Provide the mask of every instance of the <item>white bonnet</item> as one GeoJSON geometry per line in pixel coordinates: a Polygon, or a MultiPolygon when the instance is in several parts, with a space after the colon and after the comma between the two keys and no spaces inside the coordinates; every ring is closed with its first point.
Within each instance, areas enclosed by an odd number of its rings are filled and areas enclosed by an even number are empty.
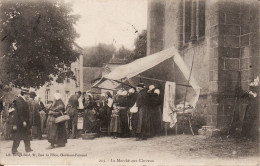
{"type": "Polygon", "coordinates": [[[129,88],[129,93],[134,93],[135,91],[132,87],[130,90],[129,88]]]}
{"type": "Polygon", "coordinates": [[[122,90],[118,90],[117,93],[117,95],[122,95],[123,90],[122,92],[122,90]]]}
{"type": "Polygon", "coordinates": [[[150,91],[154,89],[156,87],[154,85],[150,85],[149,88],[150,91]]]}
{"type": "Polygon", "coordinates": [[[128,92],[126,90],[121,93],[123,94],[121,95],[126,96],[128,92]]]}
{"type": "Polygon", "coordinates": [[[159,89],[155,89],[154,92],[155,93],[159,95],[160,94],[160,90],[159,89]]]}

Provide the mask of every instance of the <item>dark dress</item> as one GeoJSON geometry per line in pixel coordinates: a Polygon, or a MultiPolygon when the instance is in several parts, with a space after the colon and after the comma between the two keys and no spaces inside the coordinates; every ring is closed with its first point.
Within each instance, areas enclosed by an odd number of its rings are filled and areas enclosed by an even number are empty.
{"type": "MultiPolygon", "coordinates": [[[[129,126],[131,127],[131,132],[132,136],[134,136],[136,132],[138,120],[138,113],[130,113],[130,122],[129,126]]],[[[137,93],[132,93],[134,94],[130,94],[127,98],[127,100],[128,108],[131,109],[134,105],[136,101],[137,97],[137,93]]]]}
{"type": "Polygon", "coordinates": [[[70,131],[71,129],[71,136],[74,138],[78,137],[77,136],[77,132],[78,116],[78,110],[77,108],[79,104],[78,99],[78,95],[72,95],[69,99],[68,101],[67,108],[66,108],[68,113],[70,117],[70,120],[66,122],[67,131],[67,135],[69,138],[70,131]]]}
{"type": "MultiPolygon", "coordinates": [[[[239,127],[241,126],[242,134],[243,136],[250,137],[257,139],[259,137],[259,133],[258,131],[259,127],[256,126],[259,126],[259,112],[260,108],[259,104],[260,98],[260,87],[258,86],[254,86],[256,87],[249,87],[249,90],[257,94],[256,98],[251,95],[248,95],[248,99],[247,103],[248,103],[246,108],[244,108],[245,110],[244,116],[244,120],[242,120],[240,115],[240,118],[242,122],[240,126],[239,127]]],[[[240,112],[242,112],[241,110],[240,112]]]]}
{"type": "Polygon", "coordinates": [[[47,134],[48,142],[50,142],[52,144],[57,144],[60,146],[65,146],[65,145],[67,142],[67,137],[65,125],[65,122],[55,123],[55,119],[63,114],[61,112],[65,113],[65,106],[62,100],[60,99],[56,101],[50,109],[51,110],[55,113],[54,114],[48,116],[47,125],[47,134]]]}
{"type": "Polygon", "coordinates": [[[110,119],[108,114],[108,110],[109,108],[106,104],[100,108],[99,111],[100,126],[102,128],[108,128],[109,123],[109,119],[110,119]]]}
{"type": "Polygon", "coordinates": [[[40,104],[36,101],[32,99],[31,98],[28,102],[29,106],[29,116],[30,124],[32,128],[31,135],[34,137],[38,137],[38,139],[41,139],[42,137],[41,126],[41,122],[40,113],[39,113],[41,109],[41,108],[40,104]]]}
{"type": "Polygon", "coordinates": [[[128,111],[127,96],[119,96],[118,99],[119,114],[121,125],[122,136],[125,137],[127,137],[129,134],[128,119],[128,111]]]}
{"type": "Polygon", "coordinates": [[[138,108],[138,121],[136,134],[141,134],[141,136],[146,137],[150,136],[150,113],[148,109],[148,95],[145,89],[142,89],[138,94],[137,98],[136,105],[138,108]]]}
{"type": "Polygon", "coordinates": [[[95,131],[97,115],[97,111],[95,109],[95,103],[91,97],[89,96],[88,96],[89,98],[85,101],[84,106],[85,107],[83,119],[83,131],[86,132],[93,132],[95,131]]]}
{"type": "Polygon", "coordinates": [[[117,109],[113,109],[111,114],[110,127],[110,132],[115,133],[121,133],[121,124],[119,115],[119,111],[121,110],[117,109]]]}
{"type": "Polygon", "coordinates": [[[161,99],[159,95],[154,93],[150,93],[152,94],[149,94],[149,108],[151,115],[151,131],[152,135],[155,135],[160,134],[160,133],[162,129],[162,120],[161,103],[162,103],[161,99]]]}
{"type": "MultiPolygon", "coordinates": [[[[110,125],[112,113],[112,109],[113,101],[111,106],[108,105],[108,101],[106,101],[105,105],[106,105],[108,117],[109,119],[108,118],[109,123],[109,127],[110,129],[110,125]]],[[[108,98],[112,99],[111,97],[108,98]]],[[[110,99],[108,99],[108,100],[109,100],[110,99]]]]}

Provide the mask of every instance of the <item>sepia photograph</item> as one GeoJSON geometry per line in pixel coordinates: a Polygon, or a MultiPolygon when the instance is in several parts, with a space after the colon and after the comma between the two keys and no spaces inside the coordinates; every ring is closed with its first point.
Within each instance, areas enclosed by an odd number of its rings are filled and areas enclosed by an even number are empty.
{"type": "Polygon", "coordinates": [[[243,166],[260,166],[260,87],[260,0],[0,0],[0,165],[65,165],[110,166],[243,166]]]}

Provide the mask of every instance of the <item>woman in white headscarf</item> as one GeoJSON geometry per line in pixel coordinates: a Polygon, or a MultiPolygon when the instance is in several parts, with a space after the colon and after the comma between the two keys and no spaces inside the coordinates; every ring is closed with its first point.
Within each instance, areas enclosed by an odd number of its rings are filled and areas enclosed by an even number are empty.
{"type": "Polygon", "coordinates": [[[58,147],[64,147],[67,142],[67,137],[65,125],[65,122],[55,123],[55,119],[60,116],[65,112],[65,107],[64,103],[61,99],[61,97],[60,93],[56,93],[52,96],[54,96],[54,102],[48,114],[47,127],[47,138],[49,143],[50,141],[51,145],[46,149],[53,149],[55,146],[56,143],[58,147]]]}
{"type": "Polygon", "coordinates": [[[95,104],[93,97],[93,96],[90,91],[87,91],[86,94],[84,106],[85,107],[83,119],[83,131],[86,132],[92,132],[94,131],[96,116],[95,104]]]}

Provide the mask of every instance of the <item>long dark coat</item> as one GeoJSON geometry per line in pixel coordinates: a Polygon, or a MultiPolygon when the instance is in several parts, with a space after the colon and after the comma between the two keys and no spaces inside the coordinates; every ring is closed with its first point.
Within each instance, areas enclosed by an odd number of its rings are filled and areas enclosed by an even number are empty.
{"type": "Polygon", "coordinates": [[[149,136],[150,134],[150,113],[148,109],[148,95],[144,88],[138,94],[137,98],[136,105],[138,108],[138,120],[137,129],[136,133],[141,134],[145,136],[149,136]]]}
{"type": "Polygon", "coordinates": [[[109,122],[109,118],[110,120],[108,112],[109,107],[105,104],[99,109],[99,114],[100,124],[101,128],[108,128],[109,122]]]}
{"type": "Polygon", "coordinates": [[[85,99],[84,108],[85,108],[83,118],[83,131],[86,132],[94,132],[96,125],[97,111],[95,109],[95,103],[91,96],[88,95],[85,99]]]}
{"type": "Polygon", "coordinates": [[[53,115],[49,115],[48,117],[47,124],[47,137],[49,142],[55,144],[57,144],[63,146],[67,143],[67,137],[65,125],[65,122],[63,122],[56,124],[55,122],[55,118],[62,116],[62,111],[64,114],[65,110],[65,106],[62,100],[60,99],[56,101],[55,101],[52,107],[50,108],[54,113],[53,115]]]}
{"type": "Polygon", "coordinates": [[[29,117],[30,125],[33,126],[37,126],[41,124],[40,118],[40,114],[39,113],[41,109],[41,107],[38,102],[32,99],[31,98],[28,102],[29,108],[29,117]]]}
{"type": "Polygon", "coordinates": [[[127,96],[119,96],[118,98],[119,114],[121,125],[122,135],[124,136],[128,136],[129,132],[128,121],[128,105],[127,96]]]}
{"type": "Polygon", "coordinates": [[[151,117],[151,131],[153,135],[159,134],[161,132],[162,128],[162,117],[161,106],[162,102],[160,96],[158,94],[152,93],[150,94],[149,95],[149,110],[151,114],[150,119],[151,117]]]}
{"type": "Polygon", "coordinates": [[[15,107],[14,116],[14,121],[13,123],[17,126],[17,130],[18,131],[14,132],[14,139],[27,139],[29,132],[30,125],[29,120],[29,106],[27,102],[26,102],[21,96],[16,99],[16,102],[14,106],[15,107]],[[23,126],[23,122],[26,122],[27,124],[27,126],[25,127],[23,126]]]}

